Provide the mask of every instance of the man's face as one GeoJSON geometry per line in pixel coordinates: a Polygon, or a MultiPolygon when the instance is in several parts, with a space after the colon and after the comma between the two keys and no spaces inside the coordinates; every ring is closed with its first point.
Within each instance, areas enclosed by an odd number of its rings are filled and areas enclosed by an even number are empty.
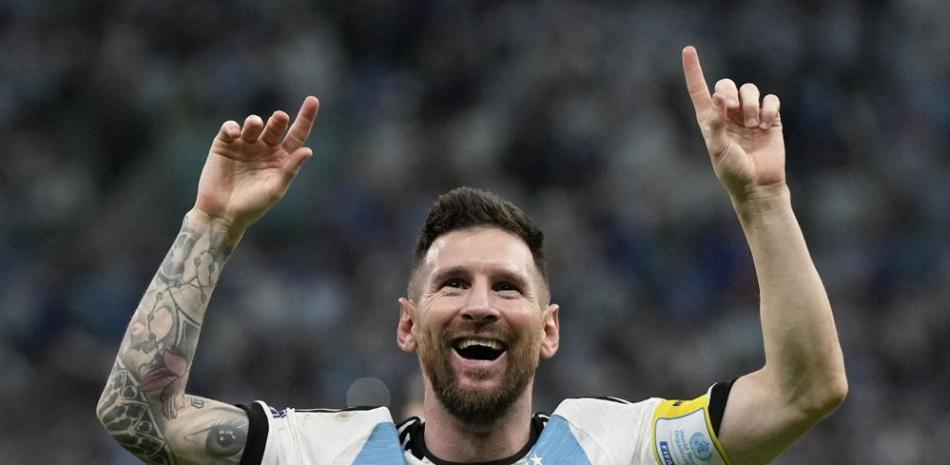
{"type": "Polygon", "coordinates": [[[503,414],[521,395],[526,395],[540,359],[553,356],[557,348],[558,336],[557,305],[547,305],[547,290],[527,245],[517,236],[494,227],[477,227],[451,232],[437,238],[429,249],[417,277],[417,302],[403,301],[399,333],[400,346],[405,350],[418,352],[422,368],[435,395],[447,410],[458,418],[476,424],[489,424],[503,414]]]}

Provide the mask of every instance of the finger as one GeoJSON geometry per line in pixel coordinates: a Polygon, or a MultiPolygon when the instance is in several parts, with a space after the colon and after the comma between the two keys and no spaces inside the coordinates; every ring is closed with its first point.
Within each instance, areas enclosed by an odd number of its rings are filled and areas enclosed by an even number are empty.
{"type": "Polygon", "coordinates": [[[763,98],[761,112],[760,128],[767,129],[780,123],[779,118],[780,100],[775,94],[768,94],[763,98]]]}
{"type": "Polygon", "coordinates": [[[745,126],[750,128],[758,126],[759,122],[760,99],[760,94],[758,89],[754,84],[746,83],[741,86],[739,93],[742,113],[745,126]]]}
{"type": "Polygon", "coordinates": [[[227,143],[231,143],[241,135],[241,129],[237,122],[230,120],[223,123],[219,131],[218,137],[222,142],[227,143]]]}
{"type": "Polygon", "coordinates": [[[711,115],[706,122],[706,124],[712,131],[717,132],[723,128],[728,120],[728,101],[722,94],[717,93],[712,96],[712,105],[713,111],[709,113],[711,115]]]}
{"type": "Polygon", "coordinates": [[[255,143],[258,139],[263,128],[263,122],[259,116],[255,115],[251,115],[246,118],[241,135],[242,140],[248,143],[255,143]]]}
{"type": "Polygon", "coordinates": [[[714,85],[715,93],[723,95],[727,108],[733,110],[739,108],[739,93],[736,84],[732,79],[725,78],[720,80],[714,85]]]}
{"type": "Polygon", "coordinates": [[[287,128],[289,117],[284,111],[275,111],[273,115],[268,119],[260,138],[268,145],[273,146],[280,144],[283,134],[287,128]]]}
{"type": "Polygon", "coordinates": [[[692,46],[686,46],[682,52],[682,64],[687,87],[696,114],[699,115],[712,105],[712,100],[702,70],[696,49],[692,46]]]}
{"type": "Polygon", "coordinates": [[[712,116],[705,122],[704,135],[708,151],[712,157],[716,157],[722,152],[726,144],[725,140],[724,131],[725,124],[727,120],[727,101],[725,97],[718,93],[712,96],[712,107],[714,111],[710,112],[712,116]]]}
{"type": "Polygon", "coordinates": [[[319,102],[316,97],[308,96],[304,101],[284,141],[284,147],[287,152],[293,153],[305,144],[315,121],[319,107],[319,102]]]}
{"type": "Polygon", "coordinates": [[[313,155],[312,149],[308,147],[301,147],[291,153],[287,168],[288,173],[292,176],[296,176],[304,162],[313,155]]]}

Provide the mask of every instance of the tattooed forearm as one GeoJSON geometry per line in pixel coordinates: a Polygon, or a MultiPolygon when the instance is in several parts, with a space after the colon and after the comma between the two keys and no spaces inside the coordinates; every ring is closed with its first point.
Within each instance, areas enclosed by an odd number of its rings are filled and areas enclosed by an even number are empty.
{"type": "Polygon", "coordinates": [[[185,219],[181,230],[142,300],[130,325],[119,356],[140,383],[139,387],[153,404],[161,406],[160,413],[166,418],[174,418],[183,401],[182,395],[189,368],[197,346],[197,342],[207,303],[225,261],[234,247],[223,230],[216,230],[214,224],[197,220],[190,214],[185,219]]]}
{"type": "Polygon", "coordinates": [[[181,230],[137,308],[121,345],[114,369],[98,406],[99,416],[106,428],[122,445],[150,464],[177,463],[162,431],[169,421],[175,419],[185,404],[184,390],[207,305],[224,263],[237,242],[222,226],[190,212],[185,218],[181,230]]]}

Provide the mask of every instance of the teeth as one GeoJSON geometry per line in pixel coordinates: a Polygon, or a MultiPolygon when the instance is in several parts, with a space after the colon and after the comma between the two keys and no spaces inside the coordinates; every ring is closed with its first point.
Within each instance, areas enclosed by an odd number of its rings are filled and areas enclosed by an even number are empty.
{"type": "Polygon", "coordinates": [[[488,347],[495,350],[503,350],[503,345],[499,342],[494,340],[486,339],[476,339],[464,339],[457,343],[457,347],[460,349],[466,349],[466,348],[478,345],[488,347]]]}

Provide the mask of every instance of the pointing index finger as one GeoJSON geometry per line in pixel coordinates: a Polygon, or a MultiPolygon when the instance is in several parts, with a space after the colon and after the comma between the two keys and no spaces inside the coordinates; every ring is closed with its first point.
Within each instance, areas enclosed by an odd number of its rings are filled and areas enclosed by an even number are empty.
{"type": "Polygon", "coordinates": [[[315,121],[319,105],[319,102],[316,97],[308,96],[304,101],[283,143],[286,150],[291,153],[304,145],[310,134],[311,129],[315,121]]]}
{"type": "Polygon", "coordinates": [[[691,99],[695,110],[698,115],[711,105],[712,101],[700,63],[697,51],[693,46],[688,46],[683,49],[682,56],[682,64],[687,87],[691,99]]]}

